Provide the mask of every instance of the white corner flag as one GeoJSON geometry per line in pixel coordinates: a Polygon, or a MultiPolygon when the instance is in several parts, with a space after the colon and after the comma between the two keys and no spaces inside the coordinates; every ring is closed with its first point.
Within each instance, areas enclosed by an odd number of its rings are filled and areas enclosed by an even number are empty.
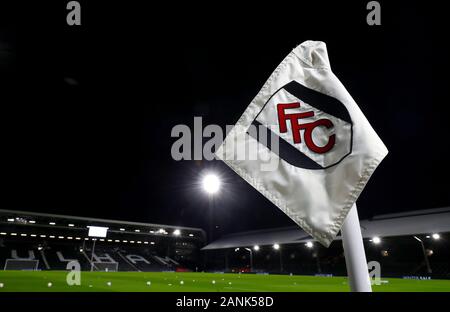
{"type": "Polygon", "coordinates": [[[329,246],[341,228],[347,215],[375,169],[387,154],[387,149],[346,89],[331,70],[325,43],[317,41],[306,41],[294,49],[279,65],[250,104],[217,151],[216,155],[293,220],[315,239],[325,246],[329,246]],[[242,150],[247,150],[253,157],[238,157],[242,150]],[[267,155],[272,163],[275,159],[276,166],[268,165],[267,155]],[[270,143],[267,138],[263,133],[269,133],[270,143]]]}

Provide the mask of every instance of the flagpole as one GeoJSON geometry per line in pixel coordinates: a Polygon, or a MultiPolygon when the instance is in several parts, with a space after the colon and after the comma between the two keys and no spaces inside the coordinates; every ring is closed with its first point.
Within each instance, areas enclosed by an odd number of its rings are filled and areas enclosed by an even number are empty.
{"type": "Polygon", "coordinates": [[[351,292],[372,292],[371,283],[369,276],[367,262],[362,237],[358,215],[355,203],[350,210],[341,229],[342,239],[349,283],[351,292]]]}

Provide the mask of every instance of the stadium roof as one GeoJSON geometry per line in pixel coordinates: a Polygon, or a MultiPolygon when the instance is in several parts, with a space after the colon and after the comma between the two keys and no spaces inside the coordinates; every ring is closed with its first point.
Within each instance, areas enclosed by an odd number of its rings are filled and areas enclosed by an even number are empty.
{"type": "MultiPolygon", "coordinates": [[[[13,225],[18,226],[47,227],[63,229],[87,229],[87,226],[92,226],[92,225],[109,227],[109,232],[117,232],[133,234],[146,234],[139,231],[151,230],[155,230],[153,234],[158,235],[158,230],[162,229],[167,230],[174,230],[178,229],[182,231],[193,232],[204,239],[206,235],[203,229],[190,227],[167,225],[148,223],[124,221],[105,219],[54,214],[21,211],[0,209],[0,227],[13,225]]],[[[162,235],[167,234],[165,231],[162,235]]]]}
{"type": "MultiPolygon", "coordinates": [[[[402,213],[389,214],[376,216],[370,219],[361,221],[361,231],[364,238],[371,238],[376,236],[385,237],[414,235],[425,234],[450,232],[450,207],[435,209],[419,210],[402,213]]],[[[314,240],[298,226],[287,227],[255,231],[236,233],[225,236],[205,246],[202,250],[209,250],[250,246],[257,245],[288,244],[302,243],[314,240]]],[[[337,240],[342,239],[338,235],[337,240]]]]}

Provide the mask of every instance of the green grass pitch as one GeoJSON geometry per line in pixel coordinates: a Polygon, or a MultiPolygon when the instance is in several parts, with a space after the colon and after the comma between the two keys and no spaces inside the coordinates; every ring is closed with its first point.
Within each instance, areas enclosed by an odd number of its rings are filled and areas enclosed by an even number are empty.
{"type": "MultiPolygon", "coordinates": [[[[81,272],[81,286],[69,286],[66,282],[67,271],[0,271],[0,292],[136,292],[254,292],[263,291],[286,292],[348,292],[349,288],[346,277],[327,277],[275,275],[201,273],[149,272],[81,272]],[[52,287],[47,287],[50,282],[52,287]]],[[[382,279],[383,283],[378,286],[373,286],[374,291],[381,292],[426,292],[431,291],[450,292],[450,280],[412,280],[389,278],[382,279]]]]}

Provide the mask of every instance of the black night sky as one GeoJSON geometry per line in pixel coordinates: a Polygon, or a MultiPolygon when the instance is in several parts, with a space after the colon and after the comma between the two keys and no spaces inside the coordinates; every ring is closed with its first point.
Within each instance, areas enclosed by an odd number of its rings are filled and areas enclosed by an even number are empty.
{"type": "Polygon", "coordinates": [[[303,1],[260,3],[252,7],[213,1],[207,6],[170,3],[163,7],[143,4],[145,2],[82,1],[82,27],[70,27],[65,24],[65,1],[35,1],[32,6],[4,7],[0,10],[0,73],[2,141],[1,208],[178,225],[206,227],[208,200],[196,185],[202,171],[215,168],[225,181],[224,191],[215,203],[215,219],[221,233],[289,225],[293,222],[255,190],[219,161],[174,161],[171,157],[171,128],[178,123],[192,125],[194,116],[202,116],[205,124],[234,124],[274,69],[293,48],[305,40],[326,41],[332,68],[354,98],[389,150],[389,154],[374,174],[357,203],[361,218],[384,213],[448,206],[450,188],[447,150],[449,144],[448,101],[440,101],[432,94],[436,71],[431,60],[436,52],[432,36],[431,17],[424,3],[382,1],[382,26],[367,26],[365,1],[347,1],[332,5],[321,0],[307,5],[303,1]]]}

